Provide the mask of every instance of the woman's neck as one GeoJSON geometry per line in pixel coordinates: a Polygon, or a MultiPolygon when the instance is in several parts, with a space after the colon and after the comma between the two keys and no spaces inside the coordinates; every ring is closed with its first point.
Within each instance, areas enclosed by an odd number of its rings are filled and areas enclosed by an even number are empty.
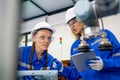
{"type": "Polygon", "coordinates": [[[37,48],[36,49],[36,55],[39,60],[40,60],[44,51],[37,48]]]}
{"type": "Polygon", "coordinates": [[[39,61],[42,57],[42,54],[36,54],[39,61]]]}

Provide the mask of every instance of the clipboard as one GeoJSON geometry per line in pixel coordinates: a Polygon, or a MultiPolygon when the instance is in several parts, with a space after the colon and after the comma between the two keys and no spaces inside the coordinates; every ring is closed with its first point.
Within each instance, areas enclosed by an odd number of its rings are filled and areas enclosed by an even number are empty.
{"type": "Polygon", "coordinates": [[[89,70],[91,68],[87,66],[86,63],[85,63],[87,59],[88,59],[96,58],[96,56],[93,50],[92,50],[88,52],[81,52],[77,54],[71,56],[71,58],[75,66],[79,72],[86,71],[84,70],[89,70]]]}

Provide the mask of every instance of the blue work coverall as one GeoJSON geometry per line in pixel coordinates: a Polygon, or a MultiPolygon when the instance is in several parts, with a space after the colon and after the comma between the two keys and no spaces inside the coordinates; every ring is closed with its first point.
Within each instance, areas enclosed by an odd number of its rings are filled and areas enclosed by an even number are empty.
{"type": "MultiPolygon", "coordinates": [[[[106,50],[100,51],[98,47],[100,42],[101,37],[100,36],[95,38],[89,39],[88,39],[85,41],[89,44],[90,48],[90,49],[94,49],[95,54],[101,58],[102,58],[103,62],[103,69],[99,71],[91,69],[92,70],[87,70],[82,72],[78,72],[74,65],[73,61],[71,59],[70,64],[71,64],[70,67],[64,67],[62,74],[62,77],[63,75],[66,79],[71,80],[79,80],[77,79],[82,78],[82,80],[120,80],[120,44],[116,38],[113,34],[113,33],[108,30],[105,30],[105,31],[107,34],[107,39],[111,42],[112,46],[113,49],[111,50],[106,50]]],[[[71,55],[73,55],[79,53],[77,49],[79,44],[80,44],[80,40],[76,40],[73,44],[71,48],[71,55]]]]}
{"type": "MultiPolygon", "coordinates": [[[[18,70],[29,70],[30,64],[30,56],[31,46],[27,46],[29,47],[20,47],[19,50],[19,61],[18,70]]],[[[36,55],[36,51],[34,51],[33,59],[32,62],[32,66],[33,70],[42,70],[43,68],[43,66],[44,68],[46,63],[45,58],[46,52],[44,51],[42,55],[42,58],[39,60],[38,60],[36,55]]],[[[62,63],[55,58],[49,54],[48,55],[48,65],[47,63],[48,67],[47,65],[47,70],[58,70],[59,71],[62,67],[62,63]]]]}

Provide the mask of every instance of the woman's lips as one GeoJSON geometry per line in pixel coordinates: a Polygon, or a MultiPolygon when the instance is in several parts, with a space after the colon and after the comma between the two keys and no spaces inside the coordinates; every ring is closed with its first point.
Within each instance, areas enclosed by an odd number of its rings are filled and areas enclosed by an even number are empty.
{"type": "Polygon", "coordinates": [[[77,30],[75,29],[74,29],[72,30],[74,34],[77,30]]]}

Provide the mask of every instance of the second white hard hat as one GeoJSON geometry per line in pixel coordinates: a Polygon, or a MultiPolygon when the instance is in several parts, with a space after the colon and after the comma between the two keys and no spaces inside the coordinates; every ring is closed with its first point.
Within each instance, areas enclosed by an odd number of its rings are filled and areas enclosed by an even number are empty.
{"type": "Polygon", "coordinates": [[[67,20],[65,20],[67,24],[72,18],[76,17],[75,13],[74,12],[74,7],[71,8],[66,11],[65,19],[67,20]]]}

